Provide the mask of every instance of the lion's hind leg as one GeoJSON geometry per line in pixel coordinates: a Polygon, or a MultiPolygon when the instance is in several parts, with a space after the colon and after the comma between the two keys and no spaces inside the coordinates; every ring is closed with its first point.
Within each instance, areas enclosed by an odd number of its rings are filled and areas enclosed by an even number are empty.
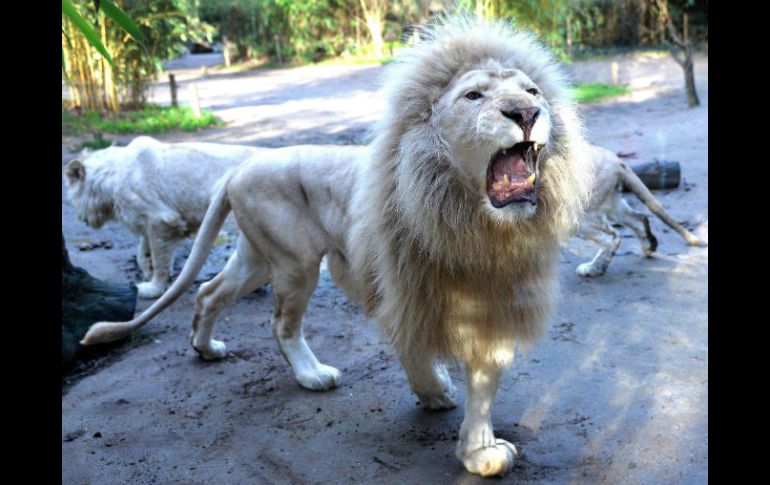
{"type": "Polygon", "coordinates": [[[422,354],[414,352],[403,352],[400,360],[409,381],[410,387],[420,400],[424,408],[431,410],[444,410],[456,407],[455,395],[455,388],[445,366],[434,362],[422,354]]]}
{"type": "Polygon", "coordinates": [[[285,261],[273,265],[272,283],[275,301],[275,306],[272,322],[274,335],[278,341],[281,351],[291,366],[296,380],[302,387],[312,390],[326,390],[337,387],[340,381],[340,370],[319,362],[307,343],[302,330],[302,318],[308,303],[318,283],[320,261],[304,265],[294,262],[285,261]]]}
{"type": "Polygon", "coordinates": [[[145,281],[150,281],[153,273],[151,255],[147,234],[142,234],[138,245],[136,259],[137,259],[137,263],[141,270],[145,281]]]}
{"type": "Polygon", "coordinates": [[[242,235],[238,240],[236,251],[231,255],[222,271],[210,281],[201,285],[196,298],[195,313],[192,324],[191,339],[192,346],[204,360],[211,360],[223,358],[226,354],[226,348],[225,343],[212,338],[213,328],[217,318],[222,311],[240,297],[250,293],[269,282],[269,274],[267,262],[256,252],[242,235]]]}
{"type": "Polygon", "coordinates": [[[599,276],[605,273],[608,266],[619,246],[621,241],[617,232],[610,226],[605,217],[596,215],[592,217],[588,217],[583,221],[580,231],[578,235],[582,238],[593,241],[601,247],[591,262],[579,264],[575,272],[580,276],[586,277],[595,276],[599,276]]]}
{"type": "Polygon", "coordinates": [[[658,242],[651,230],[649,220],[643,213],[633,210],[623,198],[619,197],[619,201],[616,205],[614,210],[608,214],[610,222],[620,224],[629,228],[635,233],[641,244],[643,253],[647,257],[651,257],[657,248],[658,242]]]}

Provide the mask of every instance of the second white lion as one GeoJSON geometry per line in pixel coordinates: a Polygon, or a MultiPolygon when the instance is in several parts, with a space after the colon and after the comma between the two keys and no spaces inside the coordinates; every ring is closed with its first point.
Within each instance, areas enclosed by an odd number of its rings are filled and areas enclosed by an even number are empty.
{"type": "Polygon", "coordinates": [[[66,165],[65,172],[69,199],[75,207],[78,218],[96,230],[111,220],[119,221],[140,237],[136,259],[147,281],[137,284],[139,298],[155,298],[161,295],[168,286],[174,250],[181,241],[191,236],[198,230],[218,182],[227,171],[249,157],[259,152],[260,148],[213,143],[185,143],[167,144],[142,135],[124,147],[115,146],[89,154],[66,165]]]}

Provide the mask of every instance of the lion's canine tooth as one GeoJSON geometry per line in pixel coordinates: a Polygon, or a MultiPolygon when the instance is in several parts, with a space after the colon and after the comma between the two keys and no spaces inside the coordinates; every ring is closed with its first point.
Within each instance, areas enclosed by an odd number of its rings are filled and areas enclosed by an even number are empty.
{"type": "Polygon", "coordinates": [[[508,174],[504,174],[504,178],[503,181],[505,185],[510,185],[510,181],[507,175],[508,174]]]}
{"type": "Polygon", "coordinates": [[[535,181],[536,177],[536,174],[534,173],[529,177],[527,178],[527,182],[531,185],[533,185],[535,181]]]}

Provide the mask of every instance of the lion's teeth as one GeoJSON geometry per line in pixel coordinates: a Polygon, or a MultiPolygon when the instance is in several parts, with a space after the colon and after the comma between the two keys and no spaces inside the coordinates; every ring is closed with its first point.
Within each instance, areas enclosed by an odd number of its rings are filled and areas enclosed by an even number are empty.
{"type": "Polygon", "coordinates": [[[510,181],[507,175],[508,174],[504,174],[504,176],[503,181],[505,185],[510,185],[510,181]]]}
{"type": "Polygon", "coordinates": [[[531,185],[533,185],[535,181],[536,177],[536,174],[533,173],[530,177],[527,178],[527,182],[531,185]]]}

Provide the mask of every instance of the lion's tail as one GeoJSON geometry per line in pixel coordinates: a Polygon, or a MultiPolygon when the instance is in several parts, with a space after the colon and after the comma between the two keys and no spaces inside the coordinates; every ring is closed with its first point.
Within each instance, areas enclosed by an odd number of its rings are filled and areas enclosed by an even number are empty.
{"type": "Polygon", "coordinates": [[[695,246],[706,246],[706,243],[700,239],[674,220],[670,215],[666,213],[661,205],[650,191],[628,165],[621,163],[621,175],[623,183],[627,189],[634,193],[648,208],[652,212],[658,216],[661,220],[681,235],[688,245],[695,246]]]}
{"type": "Polygon", "coordinates": [[[98,322],[92,325],[80,343],[84,345],[88,345],[111,342],[125,337],[144,325],[175,301],[186,289],[192,283],[205,262],[222,225],[230,211],[230,206],[227,196],[227,184],[234,171],[230,171],[218,185],[218,189],[211,201],[203,220],[189,256],[180,274],[169,289],[152,305],[139,316],[128,322],[98,322]]]}

